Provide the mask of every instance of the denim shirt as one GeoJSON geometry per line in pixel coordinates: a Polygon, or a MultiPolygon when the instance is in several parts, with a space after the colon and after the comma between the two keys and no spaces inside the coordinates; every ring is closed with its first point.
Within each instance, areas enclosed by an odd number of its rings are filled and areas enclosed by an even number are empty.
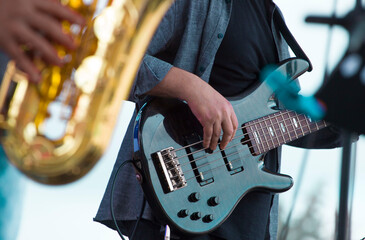
{"type": "MultiPolygon", "coordinates": [[[[174,66],[195,74],[205,81],[208,82],[216,53],[223,38],[229,22],[232,4],[231,0],[203,0],[197,1],[177,0],[168,11],[159,26],[149,46],[146,54],[141,64],[132,92],[130,100],[138,104],[141,100],[141,96],[159,83],[165,76],[172,66],[174,66]],[[174,57],[163,53],[167,49],[173,49],[175,53],[174,57]],[[159,55],[157,59],[155,55],[159,55]]],[[[280,34],[276,32],[274,24],[272,22],[273,33],[274,39],[278,50],[279,60],[289,57],[289,53],[286,43],[282,39],[280,34]]],[[[272,11],[278,8],[273,6],[272,11]]]]}
{"type": "MultiPolygon", "coordinates": [[[[146,93],[159,83],[173,66],[186,70],[195,74],[208,83],[215,56],[228,26],[233,0],[176,0],[161,22],[150,44],[142,62],[130,95],[130,100],[136,103],[137,109],[144,103],[146,93]]],[[[140,213],[143,196],[142,190],[135,177],[135,173],[132,166],[127,166],[122,169],[117,178],[114,196],[114,209],[117,220],[135,220],[140,213]]],[[[130,123],[121,147],[107,188],[97,214],[94,220],[114,228],[110,211],[111,184],[117,169],[123,161],[131,159],[133,154],[133,128],[136,112],[135,112],[130,123]]],[[[258,201],[253,199],[250,203],[252,209],[258,207],[252,215],[258,217],[268,215],[267,211],[270,212],[270,226],[265,226],[269,220],[267,216],[264,220],[264,230],[260,237],[253,237],[249,235],[252,230],[247,230],[247,236],[243,239],[265,239],[265,231],[270,230],[271,239],[275,239],[277,226],[277,214],[278,210],[277,198],[272,199],[270,195],[268,209],[260,211],[261,207],[253,205],[258,201]]],[[[287,45],[280,34],[275,29],[273,21],[271,21],[273,35],[278,52],[279,61],[290,57],[287,45]]],[[[270,152],[266,158],[279,169],[280,147],[270,152]]],[[[148,205],[143,214],[143,218],[154,219],[151,210],[148,205]]],[[[273,3],[270,10],[271,14],[278,9],[273,3]]]]}

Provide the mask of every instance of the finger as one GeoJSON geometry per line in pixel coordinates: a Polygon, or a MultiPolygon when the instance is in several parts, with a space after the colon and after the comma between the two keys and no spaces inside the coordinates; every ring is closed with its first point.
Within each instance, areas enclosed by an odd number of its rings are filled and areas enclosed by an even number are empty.
{"type": "Polygon", "coordinates": [[[43,33],[52,40],[64,46],[69,49],[74,49],[77,47],[76,46],[72,38],[63,31],[62,26],[57,20],[48,16],[43,14],[40,14],[31,18],[29,24],[36,29],[43,33]]]}
{"type": "Polygon", "coordinates": [[[39,1],[39,2],[37,7],[44,12],[56,18],[68,21],[68,22],[77,24],[81,25],[85,25],[85,21],[83,17],[69,8],[56,1],[43,1],[39,1]]]}
{"type": "Polygon", "coordinates": [[[236,114],[233,112],[233,114],[231,116],[231,120],[233,128],[233,132],[232,137],[230,141],[232,141],[237,131],[238,127],[238,122],[236,114]]]}
{"type": "Polygon", "coordinates": [[[234,131],[231,119],[226,119],[222,124],[223,133],[222,140],[220,143],[220,147],[221,149],[225,149],[227,145],[231,140],[232,139],[232,135],[234,135],[234,131]]]}
{"type": "Polygon", "coordinates": [[[62,61],[59,57],[55,49],[45,38],[29,29],[25,26],[21,27],[19,27],[15,32],[15,34],[20,43],[29,44],[30,44],[31,48],[34,49],[39,52],[40,55],[43,60],[47,63],[55,65],[62,65],[62,61]]]}
{"type": "Polygon", "coordinates": [[[221,123],[217,123],[217,121],[213,126],[213,132],[210,144],[210,148],[211,150],[215,150],[218,144],[218,141],[220,137],[221,133],[221,123]]]}
{"type": "Polygon", "coordinates": [[[39,72],[35,65],[33,63],[27,56],[24,52],[16,43],[12,41],[6,46],[7,54],[9,54],[9,57],[13,59],[15,62],[18,68],[25,72],[28,76],[29,80],[32,82],[39,82],[41,77],[39,72]]]}
{"type": "Polygon", "coordinates": [[[203,147],[205,148],[209,148],[212,136],[213,130],[213,125],[209,124],[210,125],[204,126],[203,131],[203,147]]]}

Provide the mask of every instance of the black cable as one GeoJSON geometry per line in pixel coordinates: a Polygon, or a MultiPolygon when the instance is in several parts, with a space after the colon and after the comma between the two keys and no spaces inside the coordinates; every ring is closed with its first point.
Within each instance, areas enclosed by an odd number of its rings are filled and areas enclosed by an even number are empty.
{"type": "MultiPolygon", "coordinates": [[[[125,239],[122,234],[117,223],[114,212],[114,203],[113,205],[114,191],[115,183],[120,170],[121,170],[123,166],[124,166],[128,163],[132,163],[134,161],[130,160],[126,160],[128,161],[123,162],[118,168],[114,176],[112,183],[111,191],[110,204],[110,208],[112,217],[117,231],[122,240],[126,240],[125,239]]],[[[133,238],[129,239],[132,240],[132,239],[133,238]]],[[[137,226],[137,223],[136,224],[137,226]]],[[[135,227],[136,229],[136,226],[135,227]]]]}
{"type": "Polygon", "coordinates": [[[143,196],[142,207],[140,212],[139,217],[138,217],[133,230],[131,235],[130,240],[133,240],[134,236],[135,233],[141,219],[143,214],[146,203],[146,199],[145,198],[143,194],[143,196]]]}

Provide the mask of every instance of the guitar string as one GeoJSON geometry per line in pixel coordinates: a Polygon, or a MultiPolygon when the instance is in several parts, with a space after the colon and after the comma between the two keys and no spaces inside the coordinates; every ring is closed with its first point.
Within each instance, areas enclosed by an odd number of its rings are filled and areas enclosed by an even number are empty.
{"type": "MultiPolygon", "coordinates": [[[[267,128],[270,126],[263,127],[262,128],[260,123],[261,128],[257,128],[257,131],[260,135],[260,130],[263,134],[261,135],[257,136],[265,139],[263,142],[260,138],[261,142],[261,143],[256,144],[255,145],[248,148],[252,148],[256,147],[260,148],[259,146],[260,144],[265,152],[265,147],[264,143],[266,143],[270,149],[271,144],[269,145],[270,140],[273,144],[273,146],[274,146],[280,143],[280,140],[278,135],[273,136],[271,135],[269,130],[267,128]],[[267,136],[271,139],[269,140],[267,140],[266,136],[267,136]],[[277,143],[273,142],[277,140],[277,143]],[[265,129],[266,130],[268,131],[266,133],[265,129]],[[275,140],[273,139],[276,138],[275,140]]],[[[285,142],[284,134],[285,136],[285,134],[289,135],[289,139],[291,139],[291,135],[288,134],[290,134],[297,131],[293,126],[293,130],[288,132],[284,132],[279,125],[279,130],[282,134],[282,137],[285,142]]],[[[244,139],[249,136],[249,133],[244,133],[240,135],[236,135],[232,140],[243,137],[243,139],[244,139]]],[[[202,151],[205,151],[205,147],[204,149],[200,149],[194,152],[188,154],[183,157],[188,156],[190,156],[189,155],[198,153],[202,151]]],[[[247,144],[253,140],[251,138],[241,143],[242,145],[247,144]]],[[[280,123],[278,120],[277,125],[278,125],[283,122],[285,122],[289,119],[283,119],[280,123]]],[[[303,127],[302,125],[300,131],[304,132],[303,127]]],[[[299,125],[303,121],[305,120],[299,120],[299,125]]],[[[239,128],[236,132],[240,130],[244,128],[239,128]]],[[[275,133],[277,129],[274,127],[275,133]]],[[[310,128],[308,125],[308,130],[310,130],[310,128]]],[[[318,125],[317,123],[316,128],[318,125]]]]}
{"type": "MultiPolygon", "coordinates": [[[[211,161],[199,166],[200,167],[193,168],[189,170],[187,170],[184,174],[194,171],[198,169],[209,165],[217,161],[221,161],[222,159],[222,157],[220,157],[216,159],[212,161],[211,161]]],[[[206,157],[204,156],[199,158],[192,160],[194,161],[188,161],[187,163],[180,165],[182,168],[192,163],[200,160],[206,157]]],[[[223,165],[221,165],[215,168],[209,170],[212,170],[229,165],[230,163],[235,162],[240,160],[240,158],[233,160],[223,165]]],[[[226,157],[230,157],[239,153],[245,150],[245,148],[244,148],[239,151],[234,152],[227,155],[226,156],[226,157]]],[[[326,126],[326,124],[320,125],[317,124],[317,130],[318,130],[326,126]]],[[[221,151],[216,151],[210,155],[212,155],[223,151],[225,150],[219,150],[221,151]]],[[[299,133],[298,138],[301,137],[305,136],[307,134],[300,134],[299,133]]],[[[200,176],[198,175],[195,176],[188,179],[189,180],[200,176]]],[[[231,148],[235,146],[241,145],[241,143],[235,145],[230,147],[231,148]]],[[[253,155],[246,155],[242,157],[248,157],[253,155]]],[[[258,153],[258,155],[261,154],[263,153],[258,153]]],[[[291,132],[295,131],[295,129],[292,131],[291,132]]],[[[270,150],[269,148],[268,151],[270,150]]],[[[178,157],[181,158],[183,157],[178,157]]],[[[204,173],[206,172],[201,172],[204,173]]]]}
{"type": "MultiPolygon", "coordinates": [[[[266,123],[267,120],[277,119],[277,117],[282,117],[282,121],[280,122],[277,121],[278,125],[280,125],[280,123],[284,123],[288,120],[291,120],[291,117],[294,117],[288,114],[294,113],[298,116],[296,117],[300,117],[304,116],[305,117],[304,121],[303,119],[298,121],[300,122],[309,120],[308,119],[304,114],[299,114],[299,115],[293,111],[287,111],[285,112],[281,112],[277,114],[276,113],[264,120],[255,122],[257,120],[249,121],[253,123],[244,126],[237,129],[236,132],[245,128],[246,128],[258,125],[257,124],[266,123]],[[285,119],[283,117],[285,114],[289,116],[289,118],[285,119]]],[[[171,152],[177,152],[183,150],[184,150],[189,147],[199,144],[203,142],[203,140],[196,142],[185,146],[181,148],[177,149],[171,152]]],[[[257,131],[259,131],[267,128],[265,127],[261,128],[257,128],[257,131]]],[[[250,135],[247,133],[244,135],[242,136],[246,137],[245,135],[250,135]]],[[[279,126],[279,128],[282,132],[281,126],[279,126]]],[[[315,124],[318,122],[312,122],[311,123],[315,124]]],[[[201,151],[205,150],[206,149],[202,149],[201,151]]],[[[222,136],[222,135],[223,134],[219,135],[222,136]]]]}
{"type": "MultiPolygon", "coordinates": [[[[239,145],[244,145],[250,142],[253,139],[250,139],[244,142],[240,142],[240,143],[235,145],[231,145],[231,146],[222,150],[215,150],[211,155],[221,152],[236,146],[239,145]]],[[[194,152],[181,156],[166,162],[164,163],[168,163],[174,160],[177,160],[181,158],[191,156],[189,155],[195,154],[200,152],[205,151],[205,149],[201,149],[194,152]]],[[[261,141],[261,145],[263,146],[263,151],[267,151],[266,150],[266,148],[264,144],[265,142],[268,146],[268,148],[267,150],[270,150],[269,141],[261,141]]],[[[290,134],[297,131],[297,129],[293,128],[293,130],[286,132],[286,134],[290,134]]],[[[235,139],[240,138],[240,137],[245,135],[244,133],[243,135],[239,135],[234,138],[235,139]]],[[[249,151],[250,150],[256,146],[258,145],[248,147],[249,151]]],[[[318,122],[316,122],[316,127],[318,131],[319,124],[318,126],[318,122]]],[[[262,153],[261,152],[260,148],[257,150],[259,150],[258,154],[262,153]]],[[[325,127],[327,125],[324,123],[323,127],[325,127]]],[[[300,121],[305,121],[306,119],[302,120],[300,121]]],[[[263,132],[265,135],[267,134],[263,131],[263,132]]],[[[276,147],[274,144],[273,148],[276,147]]],[[[200,160],[200,158],[196,159],[199,160],[200,160]]],[[[286,118],[285,122],[287,120],[286,118]]],[[[306,134],[302,135],[303,136],[306,134]]],[[[291,142],[291,137],[290,140],[291,142]]],[[[293,140],[295,140],[294,138],[293,140]]],[[[296,134],[297,136],[297,133],[296,134]]]]}
{"type": "MultiPolygon", "coordinates": [[[[307,122],[308,124],[308,128],[310,131],[310,126],[311,124],[315,124],[317,128],[319,122],[314,122],[308,123],[308,120],[309,119],[303,118],[305,119],[298,120],[299,124],[302,124],[303,121],[307,122]]],[[[177,149],[171,152],[177,152],[198,144],[202,142],[203,141],[200,141],[195,143],[182,147],[184,148],[177,149]]],[[[182,156],[178,158],[176,159],[178,159],[182,157],[186,157],[190,155],[199,153],[200,152],[205,151],[205,148],[203,148],[188,154],[182,156]]],[[[263,134],[266,140],[266,135],[271,137],[268,131],[267,133],[263,130],[267,128],[267,126],[260,129],[258,127],[257,131],[258,131],[260,135],[260,130],[265,134],[263,134]]],[[[279,127],[280,133],[281,131],[284,137],[285,134],[289,134],[295,132],[296,132],[296,130],[293,125],[293,131],[283,132],[283,130],[279,127]]],[[[279,124],[287,121],[291,119],[289,118],[286,119],[282,116],[287,113],[283,113],[285,114],[280,114],[283,120],[279,122],[280,121],[277,121],[277,125],[281,125],[279,124]]],[[[246,134],[236,135],[232,140],[239,138],[249,136],[249,133],[244,133],[246,134]]],[[[263,146],[263,150],[265,150],[264,142],[268,145],[269,141],[261,141],[261,146],[263,146]]],[[[253,140],[252,139],[249,139],[246,141],[239,144],[246,144],[253,140]]],[[[266,121],[257,121],[259,122],[250,125],[244,126],[247,127],[252,126],[255,124],[264,122],[266,121]]],[[[245,127],[243,127],[236,130],[239,131],[245,127]]],[[[164,153],[166,154],[161,154],[164,156],[170,153],[164,153]]],[[[302,114],[297,116],[306,116],[302,114]]],[[[303,131],[303,126],[301,126],[301,130],[303,131]]],[[[258,145],[256,145],[249,148],[253,148],[258,145]]],[[[272,120],[269,118],[265,120],[272,120]]],[[[214,154],[214,153],[215,152],[211,153],[214,154]]],[[[274,128],[276,131],[275,127],[274,128]]],[[[290,139],[290,134],[289,137],[290,139]]]]}
{"type": "MultiPolygon", "coordinates": [[[[215,162],[223,159],[223,157],[220,157],[216,159],[205,164],[187,171],[188,172],[196,170],[199,168],[203,167],[215,162]]],[[[206,156],[202,156],[202,157],[192,160],[194,161],[189,161],[183,164],[180,164],[181,167],[183,167],[190,164],[203,159],[207,157],[206,156]]],[[[242,151],[246,149],[244,148],[239,151],[234,152],[227,155],[226,154],[226,158],[231,156],[237,154],[242,151]]],[[[211,154],[211,155],[219,153],[226,150],[218,150],[211,154]]],[[[279,146],[273,146],[273,148],[265,150],[266,152],[277,147],[279,146]]],[[[230,148],[241,145],[241,143],[231,146],[230,148]]],[[[297,137],[302,137],[306,135],[307,134],[299,134],[301,135],[297,137]]],[[[318,130],[324,127],[325,127],[325,125],[321,125],[318,130]]],[[[258,155],[265,153],[265,152],[259,152],[258,155]]],[[[244,157],[252,156],[252,154],[250,155],[245,155],[244,157]]],[[[239,159],[231,161],[230,162],[241,160],[239,159]]],[[[228,163],[222,166],[226,166],[230,163],[228,163]]],[[[249,150],[251,149],[249,148],[248,148],[249,150]]]]}
{"type": "MultiPolygon", "coordinates": [[[[203,167],[208,166],[212,163],[219,161],[220,161],[224,158],[219,157],[198,167],[187,170],[184,174],[185,175],[198,169],[203,167]]],[[[241,160],[241,158],[237,158],[229,162],[222,165],[217,166],[214,168],[201,172],[201,174],[207,173],[208,171],[212,171],[218,169],[222,167],[226,167],[232,163],[241,160]]],[[[244,148],[232,153],[226,156],[226,157],[230,157],[236,155],[245,150],[245,148],[244,148]]],[[[193,179],[202,176],[198,174],[199,175],[195,175],[186,179],[186,181],[189,181],[193,179]]],[[[246,155],[242,157],[249,157],[253,155],[249,154],[246,154],[246,155]]],[[[322,128],[326,125],[323,125],[319,127],[322,128]]],[[[303,137],[305,134],[300,136],[298,137],[303,137]]],[[[190,161],[188,163],[192,162],[194,161],[190,161]]],[[[242,167],[244,166],[240,166],[238,167],[242,167]]],[[[183,165],[186,166],[187,164],[183,165]]]]}
{"type": "MultiPolygon", "coordinates": [[[[241,158],[236,158],[238,159],[233,160],[228,163],[221,165],[218,166],[207,171],[211,171],[218,169],[222,167],[226,167],[228,165],[233,162],[239,161],[240,159],[241,158]]],[[[214,162],[221,161],[222,159],[223,158],[218,158],[214,160],[199,167],[207,166],[214,162]]],[[[237,154],[245,150],[243,149],[239,150],[241,151],[237,151],[229,155],[230,156],[236,155],[237,154]]],[[[195,176],[186,179],[186,181],[189,181],[197,177],[200,177],[200,175],[193,175],[195,176]]],[[[187,170],[184,174],[197,170],[199,168],[194,168],[196,169],[187,170]]],[[[246,155],[243,157],[248,157],[253,155],[246,155]]],[[[205,171],[200,173],[202,173],[203,174],[208,172],[206,171],[205,171]]],[[[239,166],[242,167],[244,166],[239,166]]]]}

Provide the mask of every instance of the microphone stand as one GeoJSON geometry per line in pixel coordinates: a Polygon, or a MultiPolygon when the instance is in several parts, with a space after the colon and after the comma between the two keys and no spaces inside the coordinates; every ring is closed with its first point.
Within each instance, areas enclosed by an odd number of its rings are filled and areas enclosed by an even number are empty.
{"type": "MultiPolygon", "coordinates": [[[[350,239],[351,234],[350,230],[353,196],[353,190],[355,174],[356,150],[356,143],[352,143],[353,135],[352,133],[346,130],[344,136],[344,142],[342,154],[342,160],[341,173],[340,188],[339,205],[338,218],[336,222],[336,239],[341,240],[350,239]]],[[[348,30],[350,37],[349,52],[356,52],[363,42],[365,35],[364,27],[365,19],[365,9],[363,8],[361,0],[357,0],[356,3],[355,8],[342,18],[317,16],[310,16],[306,18],[306,22],[327,24],[332,25],[339,25],[348,30]]]]}
{"type": "Polygon", "coordinates": [[[353,134],[346,132],[345,135],[344,144],[342,152],[341,178],[340,182],[340,186],[339,207],[337,224],[336,229],[336,239],[339,240],[351,239],[351,221],[352,209],[354,185],[355,175],[356,153],[356,143],[352,143],[351,141],[353,134]]]}

